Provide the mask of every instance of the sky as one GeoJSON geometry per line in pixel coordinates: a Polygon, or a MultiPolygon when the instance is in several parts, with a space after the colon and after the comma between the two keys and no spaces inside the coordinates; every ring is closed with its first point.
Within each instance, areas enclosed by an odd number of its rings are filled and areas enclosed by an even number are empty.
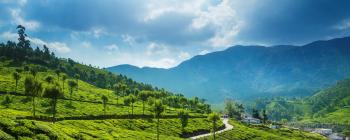
{"type": "Polygon", "coordinates": [[[0,0],[0,41],[17,40],[16,28],[18,24],[24,25],[32,45],[42,47],[45,43],[58,57],[71,58],[82,63],[100,67],[106,67],[124,64],[129,64],[141,67],[171,68],[196,55],[202,55],[210,52],[223,50],[234,45],[264,45],[268,46],[285,44],[300,45],[317,40],[322,40],[346,36],[350,36],[350,0],[344,0],[238,0],[134,0],[0,0]]]}

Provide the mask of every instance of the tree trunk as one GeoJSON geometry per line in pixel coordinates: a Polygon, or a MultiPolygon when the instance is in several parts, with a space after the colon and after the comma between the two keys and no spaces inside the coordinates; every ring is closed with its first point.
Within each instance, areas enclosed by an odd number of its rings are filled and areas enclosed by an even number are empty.
{"type": "Polygon", "coordinates": [[[53,99],[53,111],[52,109],[53,113],[53,120],[52,120],[54,124],[55,121],[56,113],[57,99],[53,99]]]}
{"type": "Polygon", "coordinates": [[[17,93],[18,80],[16,80],[15,87],[15,93],[17,93]]]}
{"type": "Polygon", "coordinates": [[[214,140],[216,139],[215,135],[216,127],[216,121],[214,121],[213,124],[213,134],[214,140]]]}
{"type": "Polygon", "coordinates": [[[158,115],[157,122],[157,140],[159,140],[159,117],[158,115]]]}
{"type": "Polygon", "coordinates": [[[133,113],[134,103],[132,103],[132,115],[133,117],[133,113]]]}
{"type": "Polygon", "coordinates": [[[145,104],[144,102],[146,101],[143,101],[143,116],[144,116],[145,104]]]}
{"type": "Polygon", "coordinates": [[[33,113],[34,118],[35,116],[35,98],[36,97],[32,96],[32,101],[33,113]]]}
{"type": "Polygon", "coordinates": [[[72,105],[72,97],[73,89],[71,87],[70,92],[70,105],[72,105]]]}

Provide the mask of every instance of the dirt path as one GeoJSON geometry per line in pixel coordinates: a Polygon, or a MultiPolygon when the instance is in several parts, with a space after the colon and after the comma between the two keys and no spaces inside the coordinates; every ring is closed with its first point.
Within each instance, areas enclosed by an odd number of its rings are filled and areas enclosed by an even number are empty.
{"type": "MultiPolygon", "coordinates": [[[[228,120],[229,119],[226,118],[222,119],[222,120],[225,126],[225,129],[218,131],[215,132],[215,134],[218,134],[223,132],[226,131],[233,129],[233,126],[228,123],[228,120]]],[[[195,136],[189,138],[193,140],[200,138],[205,137],[212,135],[212,133],[208,133],[199,135],[195,136]]]]}

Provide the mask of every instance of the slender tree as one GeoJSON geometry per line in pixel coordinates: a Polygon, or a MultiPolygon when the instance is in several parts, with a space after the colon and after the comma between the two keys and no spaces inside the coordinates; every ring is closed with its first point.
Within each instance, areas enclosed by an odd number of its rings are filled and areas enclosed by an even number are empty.
{"type": "Polygon", "coordinates": [[[108,97],[104,95],[100,98],[102,99],[103,107],[104,115],[106,115],[106,110],[108,99],[108,97]]]}
{"type": "Polygon", "coordinates": [[[56,115],[57,111],[57,102],[59,98],[63,97],[63,93],[60,89],[58,84],[53,84],[55,85],[51,85],[45,89],[44,96],[50,98],[51,100],[51,109],[52,117],[52,121],[55,122],[56,115]]]}
{"type": "Polygon", "coordinates": [[[185,127],[187,126],[189,117],[189,113],[186,111],[182,109],[180,111],[179,109],[178,116],[179,118],[181,123],[182,129],[182,133],[186,132],[185,131],[185,127]]]}
{"type": "Polygon", "coordinates": [[[30,68],[30,72],[34,78],[35,79],[36,79],[37,71],[37,70],[32,68],[31,70],[30,68]]]}
{"type": "Polygon", "coordinates": [[[14,72],[12,75],[15,81],[15,94],[17,92],[18,82],[19,81],[21,77],[19,73],[18,72],[14,72]]]}
{"type": "Polygon", "coordinates": [[[65,88],[64,85],[65,87],[65,82],[67,78],[67,75],[66,74],[62,74],[62,92],[64,93],[65,88]]]}
{"type": "Polygon", "coordinates": [[[136,97],[133,95],[129,95],[130,100],[132,109],[132,117],[133,115],[134,108],[134,104],[136,101],[136,97]]]}
{"type": "Polygon", "coordinates": [[[80,76],[79,74],[75,74],[74,78],[75,76],[77,87],[76,85],[77,90],[79,85],[78,84],[80,76]]]}
{"type": "Polygon", "coordinates": [[[68,84],[70,91],[70,104],[72,104],[72,97],[73,91],[76,87],[77,89],[77,85],[78,86],[76,82],[72,80],[70,80],[69,79],[68,84]]]}
{"type": "Polygon", "coordinates": [[[25,89],[25,93],[26,95],[31,97],[32,101],[32,111],[34,118],[35,116],[35,97],[39,96],[41,94],[42,90],[42,84],[36,80],[35,80],[33,76],[30,76],[26,77],[26,78],[24,82],[25,89]]]}
{"type": "Polygon", "coordinates": [[[268,117],[266,113],[266,112],[265,108],[262,112],[262,119],[263,123],[266,123],[268,119],[268,117]]]}
{"type": "Polygon", "coordinates": [[[215,140],[216,139],[215,134],[215,132],[217,128],[217,121],[221,119],[220,118],[218,114],[214,112],[212,113],[208,116],[208,120],[212,122],[213,135],[214,139],[215,140]]]}
{"type": "Polygon", "coordinates": [[[114,84],[113,86],[114,92],[117,98],[117,103],[118,105],[119,95],[120,90],[119,86],[120,88],[119,84],[114,84]]]}
{"type": "Polygon", "coordinates": [[[57,75],[57,81],[61,80],[60,79],[60,72],[61,74],[60,70],[56,69],[58,70],[55,70],[55,74],[57,75]]]}
{"type": "Polygon", "coordinates": [[[138,95],[139,99],[142,101],[143,107],[143,114],[144,116],[145,107],[145,103],[147,100],[149,96],[149,95],[148,91],[141,91],[138,95]]]}
{"type": "Polygon", "coordinates": [[[159,100],[155,101],[154,107],[153,111],[154,109],[155,116],[157,119],[157,140],[159,140],[159,125],[161,114],[163,111],[164,113],[164,108],[165,108],[159,100]]]}

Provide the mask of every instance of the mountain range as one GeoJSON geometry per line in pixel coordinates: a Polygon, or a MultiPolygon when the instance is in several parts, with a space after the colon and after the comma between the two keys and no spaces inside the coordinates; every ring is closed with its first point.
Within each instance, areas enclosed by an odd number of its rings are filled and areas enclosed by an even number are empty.
{"type": "Polygon", "coordinates": [[[242,45],[233,46],[225,50],[196,56],[182,63],[175,67],[167,69],[145,67],[141,68],[130,65],[120,65],[107,68],[109,71],[122,74],[142,82],[147,83],[173,91],[182,93],[189,97],[196,96],[207,99],[210,103],[218,103],[226,98],[233,98],[239,100],[249,100],[261,97],[286,96],[297,97],[311,95],[317,91],[335,84],[337,81],[350,77],[350,37],[345,37],[328,40],[316,41],[305,45],[297,46],[292,45],[262,46],[240,46],[242,45]]]}

